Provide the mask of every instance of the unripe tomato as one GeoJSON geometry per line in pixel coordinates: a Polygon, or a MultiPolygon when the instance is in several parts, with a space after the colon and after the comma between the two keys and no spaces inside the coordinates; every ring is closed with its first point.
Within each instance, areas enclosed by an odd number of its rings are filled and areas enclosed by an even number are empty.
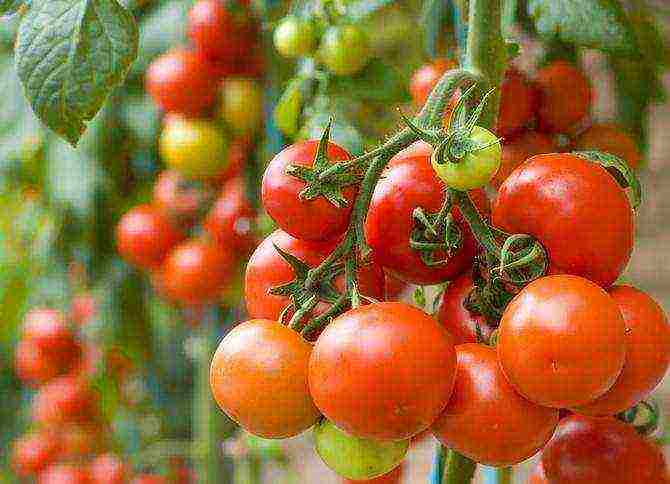
{"type": "Polygon", "coordinates": [[[533,402],[546,406],[559,408],[583,405],[603,395],[613,385],[620,373],[625,360],[626,348],[624,320],[616,303],[605,291],[595,284],[581,277],[566,275],[542,277],[527,285],[510,303],[505,310],[498,329],[498,354],[501,367],[510,383],[524,396],[533,402]]]}
{"type": "Polygon", "coordinates": [[[331,26],[323,36],[319,47],[318,56],[321,61],[333,74],[343,76],[351,76],[357,74],[369,63],[371,56],[371,51],[368,38],[365,32],[361,29],[353,25],[331,26]]]}
{"type": "Polygon", "coordinates": [[[409,440],[382,441],[359,438],[348,434],[338,428],[331,422],[324,419],[314,428],[313,433],[316,451],[326,465],[338,474],[343,477],[360,481],[382,476],[400,465],[406,454],[409,447],[409,440]]]}
{"type": "Polygon", "coordinates": [[[507,381],[500,370],[494,349],[483,345],[470,343],[456,346],[457,370],[454,391],[446,407],[430,429],[443,444],[476,461],[489,465],[500,466],[516,464],[535,454],[550,438],[558,422],[558,410],[539,406],[521,397],[507,381]]]}
{"type": "Polygon", "coordinates": [[[538,119],[540,128],[553,133],[570,133],[577,124],[584,120],[589,113],[592,102],[592,92],[589,80],[585,76],[583,72],[569,62],[558,60],[544,67],[538,71],[536,81],[539,91],[539,102],[538,119]]]}
{"type": "Polygon", "coordinates": [[[82,378],[66,375],[57,377],[41,387],[32,401],[32,416],[34,421],[44,425],[61,425],[65,423],[90,421],[99,415],[98,396],[82,378]]]}
{"type": "Polygon", "coordinates": [[[610,153],[619,157],[628,163],[631,168],[636,168],[640,164],[641,156],[637,143],[622,127],[612,123],[604,123],[600,124],[594,124],[581,134],[580,134],[575,143],[575,150],[585,151],[594,150],[610,153]]]}
{"type": "Polygon", "coordinates": [[[160,152],[163,160],[168,167],[175,170],[185,177],[198,179],[214,177],[226,169],[229,163],[229,148],[228,141],[223,133],[214,122],[202,119],[188,119],[177,116],[171,116],[165,119],[162,133],[159,142],[160,152]]]}
{"type": "Polygon", "coordinates": [[[482,149],[468,153],[460,159],[441,163],[434,159],[431,160],[433,168],[442,181],[448,186],[457,190],[465,191],[483,187],[491,181],[500,167],[502,147],[496,135],[484,128],[475,126],[470,135],[470,140],[480,146],[487,146],[482,149]]]}
{"type": "Polygon", "coordinates": [[[633,212],[626,194],[613,177],[601,166],[571,154],[555,153],[533,157],[516,169],[500,187],[492,212],[493,224],[510,233],[525,233],[536,237],[548,252],[551,273],[567,273],[582,276],[607,288],[615,281],[624,269],[630,257],[634,241],[634,227],[633,212]]]}
{"type": "Polygon", "coordinates": [[[255,238],[252,225],[255,213],[246,195],[245,181],[241,178],[234,178],[227,182],[221,190],[219,197],[211,208],[203,224],[204,228],[223,250],[231,250],[240,255],[247,255],[255,245],[255,238]]]}
{"type": "Polygon", "coordinates": [[[207,202],[213,198],[213,190],[208,186],[199,182],[187,180],[174,170],[164,170],[157,178],[153,191],[153,205],[172,219],[187,226],[194,224],[207,202]]]}
{"type": "Polygon", "coordinates": [[[157,105],[165,111],[189,115],[197,115],[215,105],[217,94],[217,83],[213,73],[198,57],[195,53],[182,48],[178,48],[162,55],[152,62],[146,72],[146,90],[152,97],[157,105]]]}
{"type": "MultiPolygon", "coordinates": [[[[322,196],[309,200],[301,200],[298,195],[306,186],[305,182],[285,172],[290,165],[312,167],[319,143],[316,139],[293,144],[276,155],[267,166],[262,182],[262,199],[264,208],[281,229],[300,239],[321,241],[334,239],[343,234],[348,226],[354,199],[358,188],[353,185],[342,188],[342,193],[348,204],[341,208],[335,206],[322,196]]],[[[328,160],[332,162],[350,159],[350,155],[343,148],[329,141],[327,151],[328,160]]]]}
{"type": "Polygon", "coordinates": [[[21,478],[27,478],[35,475],[39,473],[56,460],[60,451],[60,443],[57,433],[47,430],[40,430],[19,437],[13,444],[11,462],[12,468],[17,475],[21,478]]]}
{"type": "Polygon", "coordinates": [[[494,187],[499,188],[501,184],[505,181],[514,170],[528,159],[535,155],[555,152],[557,148],[551,137],[545,134],[535,131],[528,131],[519,137],[509,141],[505,140],[502,145],[501,164],[500,168],[491,182],[494,187]]]}
{"type": "Polygon", "coordinates": [[[121,458],[116,455],[111,453],[107,453],[97,457],[89,464],[89,470],[92,480],[95,484],[123,484],[127,482],[130,474],[128,467],[121,458]]]}
{"type": "Polygon", "coordinates": [[[386,440],[408,439],[428,428],[442,411],[452,393],[455,370],[455,354],[452,337],[438,322],[419,309],[402,303],[386,302],[361,306],[342,314],[327,326],[316,342],[310,359],[309,372],[309,385],[315,404],[324,415],[342,430],[357,437],[386,440]],[[365,398],[352,398],[352,395],[365,395],[365,398]]]}
{"type": "Polygon", "coordinates": [[[223,411],[250,433],[265,438],[285,438],[297,435],[314,425],[320,416],[313,402],[308,388],[307,371],[311,347],[297,332],[275,321],[256,319],[238,325],[222,340],[213,358],[210,373],[210,384],[215,399],[223,411]]]}
{"type": "Polygon", "coordinates": [[[437,59],[435,61],[425,64],[415,71],[412,76],[410,81],[409,90],[412,97],[413,101],[416,106],[422,106],[426,101],[430,93],[440,79],[448,70],[456,68],[458,65],[456,61],[451,59],[437,59]]]}
{"type": "Polygon", "coordinates": [[[360,480],[344,479],[342,484],[400,484],[402,477],[404,465],[402,463],[391,471],[378,477],[372,479],[360,480]]]}
{"type": "Polygon", "coordinates": [[[530,83],[525,74],[513,67],[507,70],[501,86],[501,92],[500,105],[496,129],[496,133],[501,136],[506,137],[510,136],[524,129],[532,120],[535,114],[538,102],[538,97],[536,88],[530,83]]]}
{"type": "Polygon", "coordinates": [[[185,237],[165,215],[150,204],[136,206],[122,216],[116,228],[117,251],[122,258],[135,267],[150,270],[159,267],[172,249],[185,237]]]}
{"type": "Polygon", "coordinates": [[[222,106],[221,105],[220,115],[230,130],[237,136],[250,136],[259,131],[263,121],[263,93],[260,84],[256,81],[251,79],[237,78],[228,78],[223,81],[221,90],[222,106]]]}
{"type": "Polygon", "coordinates": [[[596,416],[614,415],[635,405],[648,396],[663,378],[670,364],[670,325],[664,311],[650,296],[632,286],[614,286],[607,291],[619,308],[624,318],[626,343],[626,360],[622,371],[615,383],[605,394],[589,404],[573,409],[577,413],[596,416]]]}
{"type": "Polygon", "coordinates": [[[308,55],[313,52],[315,48],[316,34],[312,21],[294,16],[287,16],[281,20],[274,31],[273,37],[274,45],[279,54],[288,58],[295,58],[308,55]]]}
{"type": "Polygon", "coordinates": [[[639,435],[633,427],[613,418],[595,418],[573,415],[560,422],[553,437],[542,452],[542,462],[548,482],[564,484],[584,484],[605,483],[610,484],[659,483],[667,483],[669,478],[662,451],[656,446],[639,435]]]}

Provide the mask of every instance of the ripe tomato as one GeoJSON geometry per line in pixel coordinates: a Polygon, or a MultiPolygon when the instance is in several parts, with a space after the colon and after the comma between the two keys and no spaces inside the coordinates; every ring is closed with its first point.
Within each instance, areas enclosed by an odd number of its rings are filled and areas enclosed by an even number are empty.
{"type": "Polygon", "coordinates": [[[287,327],[271,320],[255,319],[238,325],[222,340],[213,358],[210,373],[210,384],[215,399],[223,411],[250,433],[265,438],[285,438],[297,435],[316,423],[320,413],[313,402],[309,392],[307,377],[308,362],[312,347],[299,334],[287,327]]]}
{"type": "Polygon", "coordinates": [[[536,131],[527,131],[519,137],[510,141],[505,140],[502,147],[501,165],[491,183],[494,187],[499,188],[501,184],[505,181],[514,170],[529,158],[536,155],[555,152],[557,148],[550,136],[536,131]]]}
{"type": "Polygon", "coordinates": [[[663,455],[660,449],[636,433],[634,428],[614,418],[594,418],[574,415],[560,421],[554,436],[542,452],[542,462],[548,482],[564,484],[590,484],[597,483],[620,484],[649,483],[667,483],[669,478],[663,455]]]}
{"type": "Polygon", "coordinates": [[[162,212],[150,205],[146,204],[136,206],[124,214],[119,221],[116,230],[117,251],[126,261],[136,267],[149,270],[159,267],[172,249],[185,237],[162,212]]]}
{"type": "MultiPolygon", "coordinates": [[[[245,275],[245,299],[247,311],[251,317],[277,320],[285,307],[289,305],[290,301],[288,297],[269,294],[271,288],[291,282],[295,277],[294,269],[275,251],[275,245],[314,268],[327,257],[335,247],[334,243],[322,243],[308,242],[291,237],[281,230],[277,230],[261,242],[249,260],[245,275]]],[[[369,264],[359,267],[358,274],[359,291],[363,295],[380,300],[384,298],[384,275],[380,267],[375,264],[369,264]]],[[[314,317],[322,313],[329,307],[326,303],[320,302],[309,317],[314,317]]],[[[338,276],[334,281],[336,289],[342,292],[345,287],[344,276],[338,276]]],[[[286,315],[291,317],[292,312],[286,315]]]]}
{"type": "Polygon", "coordinates": [[[440,79],[448,70],[456,68],[458,65],[456,61],[452,59],[437,59],[432,62],[425,64],[414,72],[410,80],[409,90],[412,97],[413,101],[416,106],[422,106],[426,101],[430,93],[440,79]]]}
{"type": "Polygon", "coordinates": [[[235,266],[234,254],[229,250],[225,250],[210,242],[196,239],[187,241],[176,247],[170,254],[162,267],[163,279],[163,289],[168,299],[187,306],[195,306],[216,301],[220,296],[225,286],[230,282],[235,266]]]}
{"type": "MultiPolygon", "coordinates": [[[[345,207],[339,208],[330,203],[325,197],[320,196],[312,200],[302,200],[297,196],[306,186],[305,182],[285,172],[290,165],[312,167],[319,143],[316,139],[296,143],[283,150],[272,159],[267,167],[262,180],[262,199],[265,209],[281,229],[298,238],[308,240],[328,240],[333,239],[344,233],[348,225],[357,189],[354,185],[342,188],[342,193],[348,202],[345,207]]],[[[328,160],[332,162],[350,159],[350,155],[343,148],[329,141],[327,151],[328,160]]]]}
{"type": "Polygon", "coordinates": [[[433,168],[442,181],[449,187],[463,191],[471,190],[482,187],[491,181],[500,167],[502,147],[496,135],[484,128],[475,125],[469,139],[480,146],[487,147],[467,154],[459,160],[452,162],[438,163],[435,159],[431,160],[433,168]]]}
{"type": "Polygon", "coordinates": [[[444,408],[452,391],[455,371],[455,354],[452,337],[438,322],[417,308],[401,303],[386,302],[361,306],[344,313],[327,326],[316,342],[310,359],[309,372],[310,389],[316,405],[325,416],[341,429],[357,437],[386,440],[408,439],[428,428],[444,408]],[[352,395],[365,395],[365,398],[352,398],[352,395]]]}
{"type": "Polygon", "coordinates": [[[86,468],[76,464],[61,463],[51,465],[41,472],[37,480],[37,484],[92,484],[93,482],[86,468]]]}
{"type": "Polygon", "coordinates": [[[229,148],[228,141],[223,133],[216,124],[211,121],[202,119],[188,119],[177,116],[165,117],[163,129],[159,142],[160,153],[165,164],[187,178],[201,179],[214,177],[226,170],[229,164],[229,148]]]}
{"type": "Polygon", "coordinates": [[[515,67],[511,67],[507,71],[501,85],[501,94],[499,112],[496,129],[496,133],[501,136],[506,137],[514,135],[524,129],[532,120],[535,114],[538,102],[538,96],[536,88],[529,81],[526,75],[515,67]]]}
{"type": "MultiPolygon", "coordinates": [[[[382,265],[389,273],[401,280],[411,283],[424,285],[435,284],[455,278],[471,265],[476,251],[476,242],[457,208],[453,208],[452,212],[463,233],[463,241],[461,249],[450,257],[448,263],[435,266],[427,266],[422,260],[419,253],[410,247],[410,237],[415,224],[412,214],[418,206],[430,213],[438,212],[444,200],[444,187],[430,165],[431,150],[427,144],[415,144],[397,154],[389,163],[385,173],[375,187],[365,225],[366,240],[373,250],[375,261],[382,265]]],[[[488,212],[488,201],[483,191],[470,192],[482,212],[488,212]]]]}
{"type": "Polygon", "coordinates": [[[574,155],[553,153],[533,157],[513,172],[501,186],[492,211],[493,224],[510,233],[523,233],[535,236],[548,252],[551,272],[579,275],[607,287],[615,281],[624,269],[630,257],[634,240],[634,219],[630,204],[624,191],[607,171],[599,165],[574,155]]]}
{"type": "Polygon", "coordinates": [[[316,33],[313,23],[309,19],[305,19],[295,16],[289,15],[282,19],[275,29],[273,36],[274,45],[279,54],[288,58],[295,58],[308,55],[315,49],[316,33]]]}
{"type": "Polygon", "coordinates": [[[162,55],[152,62],[146,73],[146,90],[152,97],[155,103],[166,112],[172,112],[195,116],[200,114],[215,104],[217,95],[217,83],[212,71],[201,61],[195,53],[181,48],[177,48],[162,55]]]}
{"type": "Polygon", "coordinates": [[[538,117],[539,125],[542,130],[557,133],[568,133],[589,114],[592,102],[592,92],[589,80],[585,76],[583,72],[569,62],[559,60],[551,63],[538,71],[536,81],[539,91],[539,104],[538,117]]]}
{"type": "Polygon", "coordinates": [[[131,482],[131,484],[168,484],[168,480],[163,476],[155,474],[138,474],[131,482]]]}
{"type": "Polygon", "coordinates": [[[61,425],[65,423],[90,421],[99,415],[98,396],[85,381],[76,377],[65,375],[56,378],[43,385],[36,394],[32,402],[32,416],[34,421],[44,425],[61,425]]]}
{"type": "Polygon", "coordinates": [[[446,407],[431,428],[433,433],[443,444],[476,461],[489,465],[499,466],[516,464],[535,454],[550,438],[558,422],[558,411],[531,403],[517,394],[500,370],[494,349],[483,345],[469,343],[456,346],[457,370],[454,391],[446,407]]]}
{"type": "Polygon", "coordinates": [[[614,415],[635,405],[651,393],[663,378],[670,364],[670,325],[664,311],[650,296],[639,290],[629,286],[613,286],[608,292],[618,306],[623,316],[626,329],[626,360],[622,371],[615,383],[606,393],[591,403],[574,409],[577,413],[596,416],[614,415]]]}
{"type": "Polygon", "coordinates": [[[402,297],[403,295],[410,286],[406,283],[385,272],[385,295],[383,299],[387,301],[399,300],[398,298],[402,297]]]}
{"type": "Polygon", "coordinates": [[[65,319],[63,313],[55,309],[43,308],[37,308],[29,311],[25,316],[23,324],[22,335],[25,340],[31,341],[39,347],[54,352],[68,352],[77,344],[75,336],[65,319]]]}
{"type": "Polygon", "coordinates": [[[438,321],[443,324],[453,337],[456,345],[467,343],[479,343],[478,332],[484,340],[488,341],[494,329],[487,322],[484,316],[470,312],[465,306],[466,300],[473,289],[474,285],[470,271],[466,272],[450,283],[442,295],[437,315],[438,321]]]}
{"type": "Polygon", "coordinates": [[[319,60],[335,75],[344,76],[351,76],[360,72],[368,63],[372,55],[369,40],[366,33],[358,27],[353,25],[331,26],[324,34],[321,40],[318,55],[319,60]]]}
{"type": "Polygon", "coordinates": [[[63,373],[67,368],[60,367],[60,361],[55,363],[51,361],[49,352],[43,350],[31,341],[27,340],[18,341],[15,351],[15,370],[17,375],[22,382],[29,385],[34,386],[42,384],[63,373]]]}
{"type": "Polygon", "coordinates": [[[595,150],[613,154],[625,160],[631,168],[636,168],[640,164],[641,156],[637,143],[622,127],[612,123],[604,123],[600,124],[596,123],[580,134],[575,143],[575,149],[584,151],[595,150]]]}
{"type": "Polygon", "coordinates": [[[529,284],[510,302],[503,315],[498,331],[498,354],[502,369],[510,382],[520,393],[533,402],[550,407],[573,407],[590,402],[602,395],[613,385],[622,369],[626,352],[624,320],[615,301],[597,285],[583,278],[567,275],[555,275],[541,278],[529,284]]]}
{"type": "Polygon", "coordinates": [[[174,170],[164,170],[157,178],[153,191],[153,205],[179,224],[190,226],[195,223],[203,207],[213,196],[211,188],[201,183],[187,180],[174,170]]]}
{"type": "Polygon", "coordinates": [[[123,484],[127,482],[130,474],[128,467],[121,458],[116,455],[111,453],[97,456],[89,465],[89,471],[92,481],[97,484],[123,484]]]}
{"type": "Polygon", "coordinates": [[[348,434],[338,428],[331,422],[324,419],[314,429],[313,433],[316,451],[324,462],[329,467],[341,476],[359,481],[371,479],[385,475],[400,465],[409,448],[409,440],[381,441],[359,438],[348,434]]]}
{"type": "Polygon", "coordinates": [[[549,484],[544,471],[544,468],[540,460],[533,468],[531,474],[528,479],[527,484],[549,484]]]}
{"type": "Polygon", "coordinates": [[[48,430],[40,430],[19,437],[13,444],[11,462],[12,468],[17,475],[22,478],[27,478],[35,475],[39,473],[54,462],[58,456],[60,449],[60,442],[56,433],[48,430]]]}
{"type": "Polygon", "coordinates": [[[237,136],[251,136],[258,132],[262,125],[263,121],[263,93],[259,82],[252,79],[238,78],[228,78],[223,81],[221,90],[222,106],[221,104],[220,115],[228,128],[237,136]]]}
{"type": "Polygon", "coordinates": [[[252,229],[252,225],[255,213],[246,195],[245,181],[241,178],[234,178],[227,182],[221,190],[219,197],[211,208],[203,224],[204,228],[223,250],[231,250],[240,255],[247,255],[254,246],[256,240],[252,229]]]}
{"type": "Polygon", "coordinates": [[[96,315],[98,311],[98,306],[95,297],[89,292],[83,292],[74,296],[73,297],[70,305],[69,318],[73,323],[79,326],[87,325],[96,315]]]}

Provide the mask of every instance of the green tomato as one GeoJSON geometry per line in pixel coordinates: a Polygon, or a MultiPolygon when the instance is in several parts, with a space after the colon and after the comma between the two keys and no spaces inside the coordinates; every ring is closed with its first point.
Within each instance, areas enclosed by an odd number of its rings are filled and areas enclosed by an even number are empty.
{"type": "Polygon", "coordinates": [[[259,82],[251,79],[239,78],[231,78],[224,79],[221,91],[221,97],[222,103],[220,111],[220,115],[232,133],[239,136],[252,135],[256,133],[261,127],[263,122],[263,92],[259,82]]]}
{"type": "Polygon", "coordinates": [[[470,141],[480,146],[490,145],[488,147],[467,153],[456,162],[447,162],[439,164],[433,156],[432,163],[433,169],[446,185],[457,190],[465,191],[482,187],[491,181],[499,169],[501,162],[502,147],[495,134],[484,128],[475,126],[470,136],[470,141]]]}
{"type": "Polygon", "coordinates": [[[295,16],[287,16],[279,23],[274,32],[273,39],[276,50],[283,56],[289,58],[294,58],[304,56],[310,54],[315,49],[315,29],[313,23],[309,20],[299,18],[295,16]]]}
{"type": "Polygon", "coordinates": [[[319,58],[333,74],[345,76],[356,74],[362,70],[368,63],[371,57],[371,50],[369,40],[365,32],[356,26],[350,25],[330,27],[323,36],[319,50],[319,58]]]}
{"type": "Polygon", "coordinates": [[[317,452],[326,465],[343,477],[354,480],[364,480],[371,479],[388,473],[400,464],[404,458],[409,447],[409,440],[393,441],[377,441],[355,437],[345,433],[329,421],[325,419],[314,427],[313,433],[317,452]]]}

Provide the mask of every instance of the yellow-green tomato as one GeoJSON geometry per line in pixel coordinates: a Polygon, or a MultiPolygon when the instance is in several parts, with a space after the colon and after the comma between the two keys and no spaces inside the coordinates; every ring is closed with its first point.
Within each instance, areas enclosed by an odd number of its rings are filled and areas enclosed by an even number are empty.
{"type": "Polygon", "coordinates": [[[484,128],[475,126],[470,135],[470,139],[479,146],[490,145],[485,148],[469,152],[455,162],[447,162],[440,164],[433,156],[432,165],[435,171],[446,185],[457,190],[465,191],[481,187],[490,182],[500,168],[502,147],[495,134],[484,128]]]}
{"type": "Polygon", "coordinates": [[[409,447],[409,440],[391,441],[379,441],[359,438],[345,433],[329,421],[324,419],[314,427],[313,433],[317,452],[326,465],[343,477],[354,480],[364,480],[376,478],[391,471],[401,463],[405,456],[409,447]]]}
{"type": "Polygon", "coordinates": [[[187,178],[202,179],[216,176],[226,168],[229,162],[228,151],[228,141],[225,135],[215,122],[199,119],[189,119],[178,116],[170,115],[165,120],[159,143],[160,154],[165,164],[187,178]]]}
{"type": "Polygon", "coordinates": [[[331,27],[325,33],[321,41],[318,55],[321,62],[333,73],[337,75],[353,75],[361,71],[368,63],[371,57],[371,48],[367,34],[361,29],[352,25],[344,25],[331,27]]]}
{"type": "Polygon", "coordinates": [[[227,78],[223,83],[221,91],[222,104],[220,113],[222,118],[231,131],[237,135],[250,135],[255,133],[262,126],[263,116],[263,93],[259,82],[251,79],[241,78],[227,78]]]}
{"type": "Polygon", "coordinates": [[[276,26],[273,36],[274,45],[279,54],[288,58],[294,58],[304,56],[309,54],[315,49],[315,31],[313,23],[309,19],[304,19],[294,16],[287,16],[276,26]]]}

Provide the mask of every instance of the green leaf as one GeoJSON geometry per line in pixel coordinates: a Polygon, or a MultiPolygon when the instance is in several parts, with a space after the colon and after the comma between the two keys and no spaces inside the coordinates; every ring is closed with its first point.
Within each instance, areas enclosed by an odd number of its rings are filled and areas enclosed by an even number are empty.
{"type": "Polygon", "coordinates": [[[303,79],[297,78],[290,82],[276,105],[273,116],[278,129],[284,134],[289,137],[295,135],[299,128],[299,121],[302,105],[302,91],[303,79]]]}
{"type": "Polygon", "coordinates": [[[0,15],[4,16],[16,13],[19,9],[25,2],[25,0],[0,0],[0,15]]]}
{"type": "Polygon", "coordinates": [[[632,56],[636,55],[637,49],[635,39],[623,8],[618,0],[528,0],[528,9],[530,16],[534,19],[537,31],[542,35],[549,38],[557,36],[563,41],[586,47],[632,56]]]}
{"type": "Polygon", "coordinates": [[[33,5],[21,23],[16,45],[16,61],[18,73],[28,99],[35,113],[47,126],[75,146],[86,128],[85,123],[93,118],[99,110],[112,89],[123,81],[137,53],[138,31],[132,15],[115,0],[42,0],[33,5]]]}
{"type": "Polygon", "coordinates": [[[335,76],[330,81],[328,86],[331,94],[344,95],[351,99],[378,102],[406,102],[410,100],[409,94],[407,90],[407,81],[398,70],[376,58],[356,77],[335,76]]]}

